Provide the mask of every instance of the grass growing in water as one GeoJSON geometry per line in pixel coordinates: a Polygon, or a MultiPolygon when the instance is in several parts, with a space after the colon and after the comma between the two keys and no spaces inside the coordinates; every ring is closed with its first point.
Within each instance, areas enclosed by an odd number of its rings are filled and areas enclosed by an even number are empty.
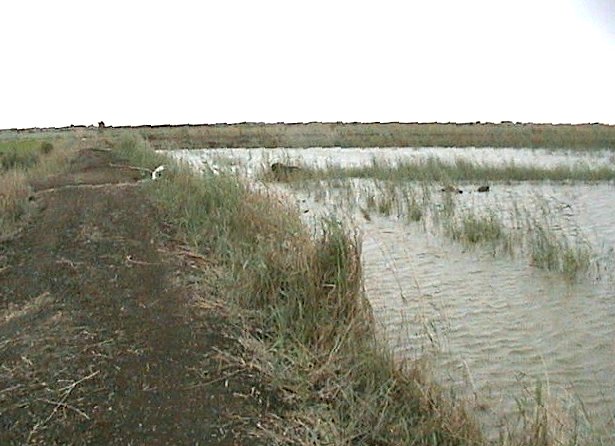
{"type": "Polygon", "coordinates": [[[420,201],[413,189],[409,191],[404,191],[403,196],[405,200],[405,206],[407,218],[410,222],[418,222],[423,218],[424,212],[420,201]]]}
{"type": "Polygon", "coordinates": [[[456,241],[469,245],[484,243],[488,243],[494,246],[504,237],[505,232],[503,224],[493,212],[483,215],[478,215],[471,211],[464,211],[462,215],[454,220],[446,228],[451,238],[456,241]]]}
{"type": "MultiPolygon", "coordinates": [[[[610,166],[592,167],[584,163],[580,163],[573,166],[561,165],[549,168],[545,167],[519,165],[513,162],[507,162],[497,166],[481,164],[458,158],[451,162],[442,160],[434,156],[412,161],[403,161],[392,163],[374,159],[370,165],[354,167],[334,167],[323,169],[304,167],[301,174],[302,178],[321,179],[344,178],[366,178],[396,182],[416,181],[421,182],[438,182],[443,185],[452,184],[463,181],[472,182],[544,181],[587,181],[594,182],[615,180],[615,168],[610,166]]],[[[287,180],[294,181],[295,177],[287,180]]]]}
{"type": "Polygon", "coordinates": [[[561,273],[568,279],[572,281],[585,274],[590,270],[592,263],[592,252],[591,248],[580,242],[572,242],[568,239],[564,237],[558,237],[539,223],[535,223],[531,231],[529,243],[531,260],[534,265],[540,268],[561,273]]]}
{"type": "MultiPolygon", "coordinates": [[[[403,183],[379,181],[368,182],[360,180],[353,182],[347,181],[343,194],[331,195],[340,207],[361,211],[367,220],[371,219],[370,213],[378,213],[385,216],[394,215],[410,223],[421,222],[424,230],[442,233],[453,240],[468,246],[482,245],[489,248],[493,254],[500,253],[514,257],[520,254],[526,255],[532,266],[561,274],[569,280],[574,281],[598,271],[594,253],[590,245],[580,238],[578,231],[570,236],[557,229],[549,217],[554,209],[540,196],[533,196],[531,209],[521,205],[514,199],[505,206],[500,203],[492,203],[488,209],[480,209],[473,205],[468,206],[462,195],[448,192],[439,192],[438,182],[403,183]]],[[[310,182],[291,184],[311,193],[310,182]]],[[[327,185],[335,179],[328,182],[319,182],[319,190],[330,189],[327,185]]]]}

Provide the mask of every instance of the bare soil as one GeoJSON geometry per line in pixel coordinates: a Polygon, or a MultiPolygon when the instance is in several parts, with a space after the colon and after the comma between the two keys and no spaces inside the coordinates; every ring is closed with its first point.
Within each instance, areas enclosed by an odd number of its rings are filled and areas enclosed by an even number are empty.
{"type": "Polygon", "coordinates": [[[33,184],[38,211],[18,237],[0,243],[0,444],[210,445],[259,444],[258,438],[250,435],[272,404],[249,371],[232,369],[220,352],[240,352],[236,339],[238,329],[227,320],[217,287],[216,269],[205,258],[195,255],[172,239],[171,228],[166,226],[142,190],[143,173],[127,167],[110,152],[83,150],[72,162],[69,173],[33,184]]]}

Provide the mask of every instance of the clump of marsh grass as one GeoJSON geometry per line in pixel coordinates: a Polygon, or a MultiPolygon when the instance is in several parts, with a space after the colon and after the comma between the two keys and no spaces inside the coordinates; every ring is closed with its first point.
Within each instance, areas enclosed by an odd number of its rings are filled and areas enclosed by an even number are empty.
{"type": "Polygon", "coordinates": [[[51,142],[47,141],[42,141],[40,147],[40,152],[44,154],[49,154],[54,149],[54,145],[51,142]]]}
{"type": "Polygon", "coordinates": [[[375,208],[379,214],[386,216],[391,216],[394,212],[394,208],[397,207],[397,196],[395,188],[390,185],[385,185],[378,183],[379,186],[375,196],[375,208]]]}
{"type": "Polygon", "coordinates": [[[41,155],[46,155],[53,151],[54,145],[49,141],[42,141],[34,139],[15,139],[6,141],[0,141],[0,171],[18,168],[25,169],[29,168],[37,164],[41,155]]]}
{"type": "Polygon", "coordinates": [[[409,195],[411,196],[406,196],[406,203],[407,217],[409,221],[413,222],[417,222],[421,220],[423,216],[423,211],[419,203],[414,195],[409,195]]]}
{"type": "Polygon", "coordinates": [[[13,148],[13,149],[6,150],[0,153],[0,168],[5,171],[11,169],[20,168],[25,169],[34,165],[38,160],[38,154],[33,151],[22,151],[13,148]]]}
{"type": "Polygon", "coordinates": [[[502,223],[493,211],[483,215],[478,215],[474,212],[465,210],[460,217],[454,219],[447,227],[448,234],[454,240],[469,245],[488,243],[493,246],[497,245],[504,236],[505,231],[502,223]]]}
{"type": "Polygon", "coordinates": [[[571,241],[563,235],[559,236],[552,231],[549,230],[539,222],[535,222],[530,230],[528,243],[529,245],[529,252],[532,264],[540,268],[561,273],[569,280],[574,280],[588,272],[592,265],[592,251],[590,247],[579,241],[571,241]]]}
{"type": "Polygon", "coordinates": [[[547,378],[546,382],[538,381],[533,385],[526,385],[522,383],[522,393],[515,398],[516,407],[514,420],[510,420],[506,427],[500,434],[498,444],[518,446],[585,445],[605,446],[612,443],[612,433],[605,432],[603,429],[592,426],[587,413],[579,402],[567,397],[570,401],[554,397],[551,393],[547,378]]]}
{"type": "Polygon", "coordinates": [[[123,133],[125,134],[118,135],[113,142],[116,153],[122,158],[128,160],[136,166],[143,167],[150,170],[162,164],[169,163],[168,157],[156,153],[150,149],[148,144],[136,135],[131,133],[123,133]]]}

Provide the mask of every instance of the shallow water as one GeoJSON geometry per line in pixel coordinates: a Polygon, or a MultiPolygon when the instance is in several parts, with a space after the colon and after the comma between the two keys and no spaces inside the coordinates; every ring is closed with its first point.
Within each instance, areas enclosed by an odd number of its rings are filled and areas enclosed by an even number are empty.
{"type": "MultiPolygon", "coordinates": [[[[427,357],[432,361],[439,379],[478,403],[482,410],[478,414],[486,429],[493,432],[501,421],[512,414],[524,389],[533,390],[538,381],[563,411],[582,402],[594,423],[606,424],[615,417],[615,291],[613,277],[615,238],[615,187],[611,184],[576,185],[542,184],[495,184],[489,194],[467,193],[455,197],[457,207],[477,209],[497,209],[502,214],[521,203],[533,212],[544,208],[555,230],[581,239],[592,247],[600,272],[573,282],[564,280],[560,274],[536,269],[522,256],[495,255],[488,249],[472,249],[451,241],[433,228],[420,223],[409,223],[394,212],[390,217],[362,214],[359,210],[371,185],[355,181],[352,186],[359,192],[353,195],[346,187],[339,190],[285,191],[296,194],[307,222],[332,212],[351,220],[362,232],[365,287],[382,335],[400,358],[427,357]]],[[[514,160],[518,164],[551,166],[581,162],[595,167],[611,162],[613,154],[606,152],[580,153],[509,149],[220,149],[200,151],[176,151],[171,154],[201,169],[206,163],[251,176],[275,160],[303,164],[354,166],[371,162],[374,157],[391,161],[424,156],[437,156],[446,159],[462,158],[488,164],[514,160]]]]}
{"type": "Polygon", "coordinates": [[[379,218],[365,224],[363,248],[366,290],[390,345],[402,356],[417,357],[430,352],[440,378],[451,383],[464,394],[475,397],[486,410],[482,415],[484,423],[495,429],[499,417],[511,414],[522,386],[534,386],[537,380],[549,384],[552,394],[569,401],[568,396],[578,396],[595,417],[606,421],[615,407],[615,305],[611,283],[567,283],[555,274],[538,270],[521,261],[494,257],[479,250],[467,251],[456,245],[426,235],[421,229],[379,218]]]}
{"type": "Polygon", "coordinates": [[[238,148],[226,149],[182,150],[173,151],[173,156],[188,161],[198,168],[206,161],[212,164],[220,163],[244,169],[249,176],[256,170],[275,162],[281,162],[323,168],[331,166],[348,167],[355,167],[368,164],[375,158],[381,161],[393,163],[401,161],[409,161],[431,157],[453,162],[457,159],[494,165],[512,162],[520,166],[552,167],[558,165],[572,166],[581,163],[594,167],[614,162],[613,152],[607,151],[594,151],[582,152],[558,150],[497,148],[440,148],[436,147],[414,148],[315,148],[246,149],[238,148]],[[250,161],[247,164],[238,160],[250,161]]]}

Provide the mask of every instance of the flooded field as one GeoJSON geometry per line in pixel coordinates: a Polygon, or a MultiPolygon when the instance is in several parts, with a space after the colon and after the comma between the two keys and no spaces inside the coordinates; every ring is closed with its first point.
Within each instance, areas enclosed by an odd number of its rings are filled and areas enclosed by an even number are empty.
{"type": "Polygon", "coordinates": [[[301,165],[323,168],[332,166],[349,167],[365,165],[375,159],[390,162],[395,162],[432,157],[448,160],[461,159],[477,163],[500,164],[506,162],[512,162],[519,165],[541,166],[572,165],[583,163],[596,167],[609,163],[615,164],[615,154],[609,150],[583,152],[558,150],[502,148],[495,149],[483,148],[439,148],[435,147],[415,148],[321,148],[251,149],[233,148],[194,150],[174,150],[173,155],[190,163],[197,167],[202,167],[206,163],[233,166],[233,170],[251,175],[264,166],[276,162],[289,162],[301,165]]]}
{"type": "Polygon", "coordinates": [[[381,160],[394,164],[429,157],[452,161],[460,159],[485,165],[512,164],[550,168],[581,165],[596,168],[615,165],[613,152],[576,152],[510,149],[220,149],[175,151],[170,154],[198,169],[229,170],[293,197],[306,223],[316,225],[320,216],[333,214],[358,228],[362,237],[365,287],[383,337],[399,358],[424,358],[431,363],[439,380],[475,403],[477,414],[488,431],[495,431],[503,420],[509,420],[526,403],[536,402],[536,388],[564,421],[570,410],[612,433],[615,429],[615,222],[614,218],[615,186],[607,182],[492,182],[487,193],[477,192],[480,185],[467,182],[454,185],[465,191],[461,194],[440,191],[446,184],[347,178],[281,183],[264,181],[271,162],[322,168],[356,167],[381,160]]]}

